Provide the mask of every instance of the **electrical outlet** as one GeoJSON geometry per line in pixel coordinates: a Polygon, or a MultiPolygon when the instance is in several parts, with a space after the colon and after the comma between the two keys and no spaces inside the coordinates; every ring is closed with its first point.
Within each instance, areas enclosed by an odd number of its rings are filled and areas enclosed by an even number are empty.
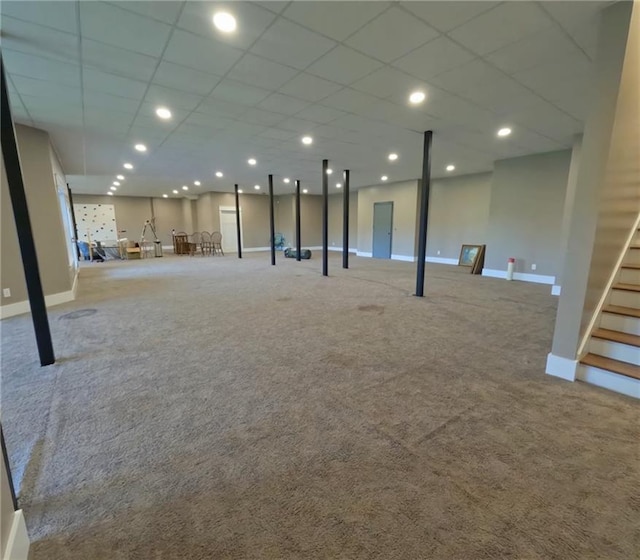
{"type": "Polygon", "coordinates": [[[440,255],[441,253],[441,251],[439,250],[437,250],[437,255],[440,255]]]}
{"type": "Polygon", "coordinates": [[[536,264],[532,264],[531,266],[531,270],[534,271],[537,269],[537,265],[536,264]]]}
{"type": "Polygon", "coordinates": [[[4,288],[2,292],[3,293],[3,297],[7,298],[11,297],[11,292],[9,288],[4,288]]]}

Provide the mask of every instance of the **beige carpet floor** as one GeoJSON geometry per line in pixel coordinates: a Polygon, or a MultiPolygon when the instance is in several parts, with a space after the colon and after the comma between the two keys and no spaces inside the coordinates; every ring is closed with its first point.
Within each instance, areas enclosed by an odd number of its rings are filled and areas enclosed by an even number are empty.
{"type": "Polygon", "coordinates": [[[545,286],[470,276],[464,268],[428,264],[426,298],[413,298],[415,264],[354,258],[349,272],[339,269],[339,254],[331,254],[331,278],[321,278],[319,255],[301,263],[280,258],[275,268],[264,253],[238,258],[167,257],[139,262],[113,262],[83,266],[77,301],[51,309],[50,316],[58,363],[40,369],[28,315],[2,321],[2,419],[32,543],[31,560],[218,559],[527,559],[632,559],[640,551],[639,404],[631,399],[580,383],[567,383],[544,374],[557,301],[545,286]]]}

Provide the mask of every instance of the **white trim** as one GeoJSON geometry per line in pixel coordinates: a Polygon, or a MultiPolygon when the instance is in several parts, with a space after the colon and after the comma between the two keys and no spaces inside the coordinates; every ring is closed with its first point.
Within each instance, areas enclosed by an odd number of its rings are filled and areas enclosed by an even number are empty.
{"type": "Polygon", "coordinates": [[[242,251],[246,253],[251,252],[255,252],[270,251],[270,247],[255,247],[251,248],[243,248],[242,251]]]}
{"type": "Polygon", "coordinates": [[[550,375],[569,381],[575,381],[576,377],[576,371],[578,367],[578,361],[569,359],[549,353],[547,359],[545,372],[550,375]]]}
{"type": "Polygon", "coordinates": [[[391,257],[392,260],[395,260],[409,262],[415,262],[416,258],[412,256],[409,256],[392,254],[391,257]]]}
{"type": "Polygon", "coordinates": [[[452,258],[436,257],[428,256],[425,258],[425,262],[437,263],[440,264],[455,265],[457,266],[459,261],[458,259],[452,258]]]}
{"type": "Polygon", "coordinates": [[[593,313],[578,349],[578,356],[582,356],[588,343],[592,333],[595,328],[602,309],[604,306],[608,296],[615,281],[622,264],[632,242],[640,226],[640,212],[637,218],[624,246],[624,248],[618,258],[608,282],[593,313]]]}
{"type": "Polygon", "coordinates": [[[27,560],[29,551],[30,543],[25,521],[22,510],[18,510],[14,512],[11,526],[2,558],[4,560],[27,560]]]}
{"type": "Polygon", "coordinates": [[[552,287],[551,291],[551,295],[556,296],[560,296],[561,294],[561,286],[559,285],[554,284],[552,287]]]}
{"type": "MultiPolygon", "coordinates": [[[[222,216],[223,212],[230,212],[235,215],[237,211],[235,205],[233,206],[219,206],[218,219],[219,217],[219,229],[222,230],[222,216]]],[[[240,249],[245,252],[244,241],[243,214],[242,210],[242,206],[238,207],[240,218],[240,241],[241,245],[240,249]]],[[[234,252],[229,249],[227,252],[232,253],[237,253],[238,249],[234,252]]],[[[237,224],[236,226],[236,232],[237,230],[237,224]]],[[[267,249],[270,250],[270,247],[267,249]]],[[[237,246],[237,240],[236,243],[237,246]]]]}
{"type": "MultiPolygon", "coordinates": [[[[30,312],[30,305],[28,300],[25,300],[7,305],[0,306],[0,319],[3,319],[18,315],[24,314],[30,312]]],[[[77,287],[77,281],[74,281],[74,286],[72,290],[48,295],[45,296],[45,304],[47,308],[69,302],[74,300],[76,296],[75,294],[77,287]]]]}
{"type": "Polygon", "coordinates": [[[172,251],[174,248],[174,246],[172,245],[162,245],[162,247],[163,251],[170,250],[172,251]]]}
{"type": "MultiPolygon", "coordinates": [[[[513,276],[513,280],[544,284],[551,285],[555,284],[555,276],[551,276],[534,274],[518,272],[514,272],[513,276]]],[[[484,268],[482,272],[482,276],[506,279],[507,272],[503,270],[490,269],[484,268]]]]}
{"type": "MultiPolygon", "coordinates": [[[[344,248],[340,247],[332,246],[327,248],[330,251],[337,251],[342,252],[344,248]]],[[[349,248],[348,251],[350,253],[357,253],[357,249],[355,248],[349,248]]]]}
{"type": "Polygon", "coordinates": [[[639,380],[592,366],[582,365],[578,369],[577,378],[581,381],[635,398],[640,400],[640,380],[639,380]]]}
{"type": "Polygon", "coordinates": [[[365,252],[357,250],[355,254],[359,257],[366,257],[370,258],[372,257],[372,253],[370,252],[365,252]]]}

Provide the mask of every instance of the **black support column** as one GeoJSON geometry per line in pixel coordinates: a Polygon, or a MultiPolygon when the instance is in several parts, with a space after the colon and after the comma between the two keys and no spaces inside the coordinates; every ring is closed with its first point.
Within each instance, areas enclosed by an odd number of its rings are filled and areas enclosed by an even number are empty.
{"type": "Polygon", "coordinates": [[[301,262],[301,228],[300,195],[300,180],[295,180],[296,192],[295,204],[296,218],[295,227],[296,235],[296,260],[301,262]]]}
{"type": "Polygon", "coordinates": [[[8,184],[25,276],[26,284],[41,366],[53,364],[55,359],[39,268],[22,175],[21,166],[8,95],[4,64],[0,55],[0,110],[1,146],[8,184]]]}
{"type": "Polygon", "coordinates": [[[350,170],[344,170],[343,175],[343,241],[342,266],[345,270],[349,268],[349,218],[350,174],[350,170]]]}
{"type": "Polygon", "coordinates": [[[237,246],[238,254],[238,258],[242,258],[241,230],[241,218],[240,214],[239,193],[238,184],[235,184],[234,187],[235,195],[236,217],[237,246]]]}
{"type": "Polygon", "coordinates": [[[68,196],[72,221],[74,239],[73,240],[75,247],[75,251],[79,260],[81,257],[81,253],[77,244],[78,238],[78,234],[77,225],[74,207],[73,201],[73,197],[72,192],[68,183],[66,184],[67,188],[68,196]]]}
{"type": "Polygon", "coordinates": [[[322,194],[323,198],[322,203],[322,276],[328,276],[328,176],[327,172],[328,166],[328,160],[322,160],[322,194]]]}
{"type": "Polygon", "coordinates": [[[433,131],[424,131],[423,159],[422,176],[420,191],[419,237],[418,242],[416,289],[415,295],[419,297],[423,297],[424,291],[424,281],[426,250],[427,234],[428,211],[430,188],[431,148],[433,131]]]}
{"type": "Polygon", "coordinates": [[[4,467],[6,471],[10,493],[14,511],[18,511],[19,507],[16,495],[15,490],[10,464],[3,431],[1,424],[0,427],[0,438],[1,448],[3,459],[4,467]]]}
{"type": "Polygon", "coordinates": [[[270,234],[271,264],[274,265],[276,264],[275,242],[275,232],[274,209],[273,179],[273,175],[269,174],[268,178],[270,210],[270,234]]]}

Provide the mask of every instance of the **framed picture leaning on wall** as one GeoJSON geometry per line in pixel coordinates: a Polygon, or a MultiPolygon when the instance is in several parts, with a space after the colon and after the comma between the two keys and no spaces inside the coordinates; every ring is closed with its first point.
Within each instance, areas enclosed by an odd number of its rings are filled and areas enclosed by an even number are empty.
{"type": "Polygon", "coordinates": [[[481,274],[484,263],[485,245],[481,245],[463,244],[461,248],[458,265],[459,266],[471,267],[471,274],[481,274]]]}

